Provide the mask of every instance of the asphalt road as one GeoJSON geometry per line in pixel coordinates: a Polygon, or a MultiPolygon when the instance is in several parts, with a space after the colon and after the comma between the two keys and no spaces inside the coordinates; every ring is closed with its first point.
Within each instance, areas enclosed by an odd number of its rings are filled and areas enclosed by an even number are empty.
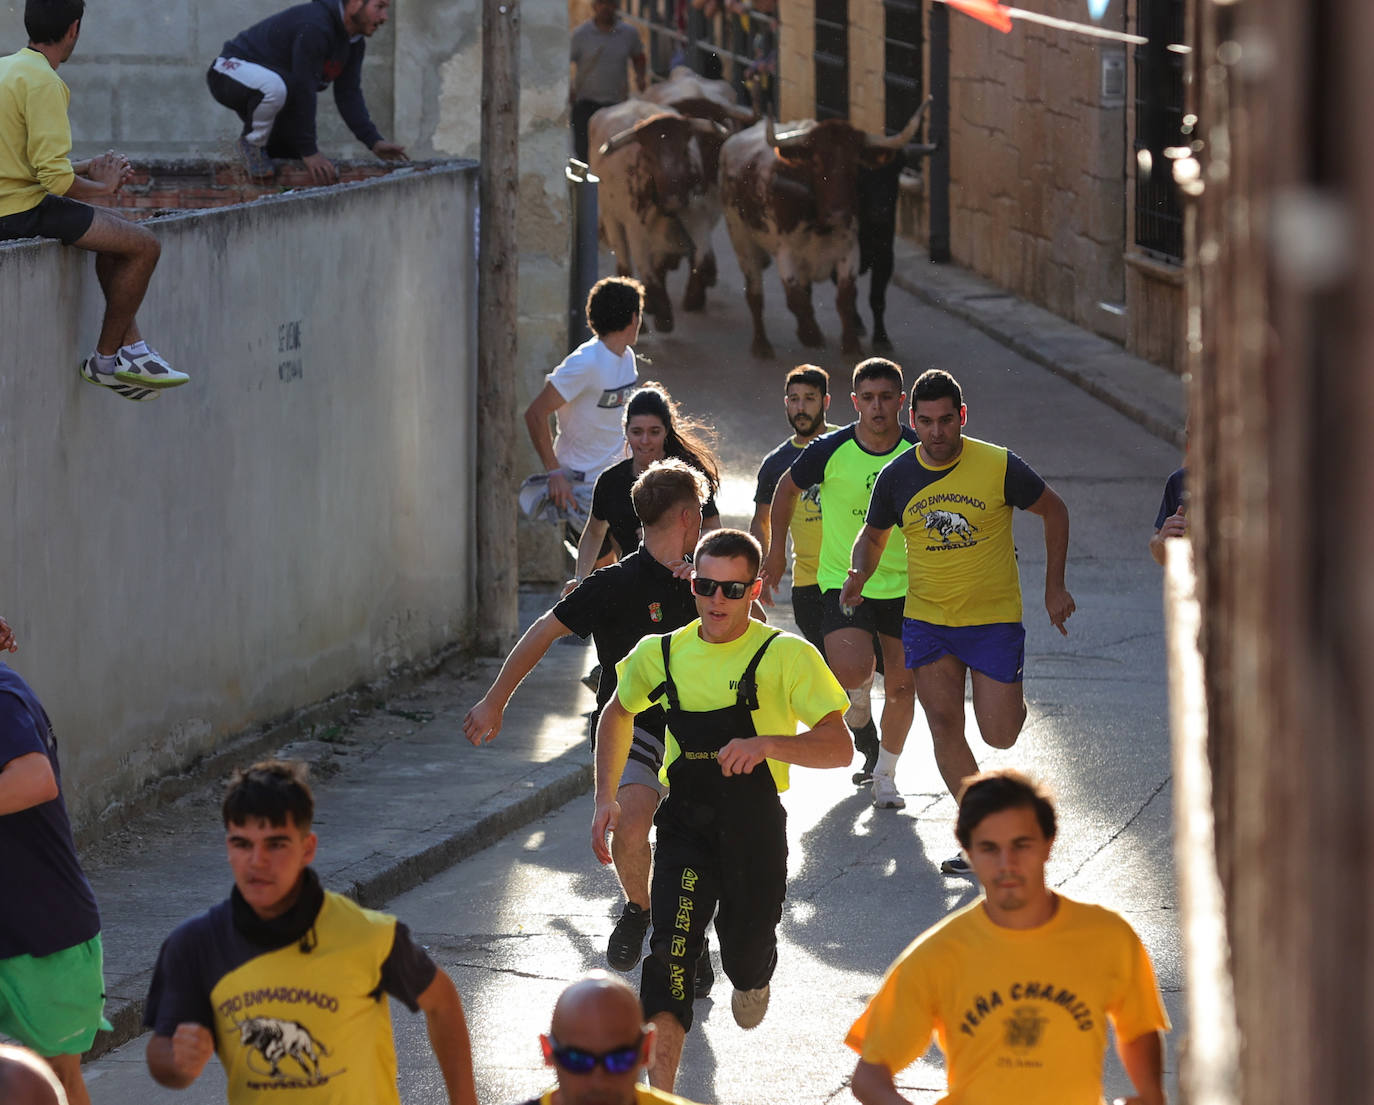
{"type": "MultiPolygon", "coordinates": [[[[965,385],[970,434],[1008,445],[1044,476],[1069,503],[1072,527],[1067,583],[1078,605],[1065,639],[1050,628],[1041,600],[1044,554],[1039,519],[1019,515],[1016,530],[1026,603],[1028,720],[1018,746],[1000,754],[974,744],[981,765],[1014,765],[1047,780],[1059,799],[1061,831],[1049,874],[1056,889],[1117,908],[1135,925],[1153,956],[1175,1029],[1170,1069],[1182,1024],[1182,981],[1170,835],[1171,789],[1159,573],[1145,549],[1165,476],[1178,464],[1177,451],[1072,385],[894,287],[889,292],[888,326],[909,379],[929,366],[947,368],[965,385]]],[[[730,1017],[724,976],[687,1044],[678,1092],[701,1102],[845,1102],[853,1059],[841,1039],[888,963],[912,937],[972,894],[970,884],[940,876],[937,861],[953,852],[952,802],[942,789],[919,715],[897,775],[908,809],[876,812],[843,772],[796,771],[789,807],[793,873],[771,1010],[760,1029],[744,1034],[730,1017]]],[[[467,1003],[483,1102],[521,1101],[548,1085],[536,1041],[561,985],[603,961],[616,898],[614,879],[598,867],[586,843],[591,798],[584,798],[390,903],[454,975],[467,1003]]],[[[715,425],[728,477],[719,502],[728,523],[748,521],[757,462],[788,431],[780,408],[785,369],[808,359],[829,368],[835,380],[832,422],[852,420],[845,379],[854,359],[798,346],[774,275],[766,275],[769,333],[780,358],[769,365],[750,359],[747,312],[728,245],[720,235],[721,285],[711,291],[707,317],[679,315],[676,333],[642,337],[643,377],[662,380],[688,411],[715,425]]],[[[97,1105],[222,1102],[223,1082],[215,1064],[193,1089],[176,1094],[155,1088],[142,1070],[141,1039],[87,1067],[97,1105]]],[[[423,1021],[396,1009],[404,1101],[416,1104],[442,1101],[441,1083],[424,1041],[423,1021]]],[[[926,1060],[898,1080],[915,1102],[934,1102],[943,1079],[938,1061],[926,1060]]],[[[829,286],[818,290],[818,317],[826,333],[838,334],[829,286]]],[[[1124,1077],[1109,1063],[1108,1095],[1129,1089],[1124,1077]]]]}

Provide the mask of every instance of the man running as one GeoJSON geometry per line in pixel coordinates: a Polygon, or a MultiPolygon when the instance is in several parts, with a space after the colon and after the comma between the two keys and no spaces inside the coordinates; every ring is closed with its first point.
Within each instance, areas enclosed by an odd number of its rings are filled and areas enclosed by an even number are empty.
{"type": "MultiPolygon", "coordinates": [[[[914,671],[917,693],[929,724],[937,765],[952,795],[979,769],[965,737],[965,682],[971,671],[974,713],[984,742],[999,750],[1013,746],[1028,715],[1022,688],[1025,632],[1022,623],[1022,600],[1012,528],[1013,508],[1025,509],[1043,518],[1046,555],[1045,604],[1051,623],[1062,633],[1076,606],[1064,583],[1070,517],[1062,499],[1022,460],[1005,448],[961,435],[968,414],[959,385],[951,375],[935,368],[922,374],[912,390],[912,422],[921,444],[878,476],[864,527],[853,544],[851,569],[840,600],[851,605],[866,601],[866,581],[887,562],[889,533],[897,525],[905,537],[908,585],[902,634],[906,665],[914,671]]],[[[970,869],[961,855],[942,862],[944,873],[968,876],[970,869]]]]}
{"type": "MultiPolygon", "coordinates": [[[[875,479],[884,466],[916,445],[916,435],[898,421],[905,398],[901,367],[889,360],[871,357],[854,368],[851,398],[859,421],[812,441],[779,480],[771,511],[771,528],[780,534],[791,523],[802,488],[819,487],[823,526],[817,576],[820,588],[826,660],[842,685],[853,693],[871,682],[875,671],[874,632],[878,635],[884,670],[884,704],[881,722],[881,745],[875,761],[870,762],[871,745],[865,753],[865,774],[871,772],[873,803],[879,808],[901,809],[906,804],[895,785],[895,770],[915,712],[915,682],[902,663],[902,602],[907,589],[905,551],[896,543],[863,588],[864,604],[842,602],[839,595],[847,577],[852,545],[866,510],[875,479]]],[[[776,586],[786,565],[784,542],[773,542],[763,572],[765,584],[776,586]]]]}
{"type": "Polygon", "coordinates": [[[637,1083],[641,1072],[650,1064],[654,1048],[654,1027],[645,1023],[639,999],[625,982],[601,972],[596,972],[564,988],[555,1005],[549,1032],[539,1037],[546,1065],[556,1068],[558,1086],[524,1105],[691,1105],[686,1100],[637,1083]]]}
{"type": "MultiPolygon", "coordinates": [[[[805,363],[788,372],[785,383],[784,410],[794,433],[765,457],[758,471],[755,499],[756,508],[749,530],[767,553],[771,546],[771,505],[778,482],[808,445],[822,434],[839,429],[825,419],[830,403],[827,372],[818,366],[805,363]]],[[[794,619],[801,634],[825,655],[820,585],[816,581],[822,530],[819,484],[803,490],[789,528],[793,549],[791,600],[794,619]]],[[[845,719],[854,736],[855,747],[864,757],[864,768],[853,776],[856,784],[870,782],[879,748],[876,726],[871,718],[871,679],[849,694],[851,705],[845,719]]],[[[772,605],[772,588],[766,582],[760,597],[764,605],[772,605]]]]}
{"type": "Polygon", "coordinates": [[[926,931],[890,967],[880,988],[849,1032],[845,1042],[861,1055],[850,1083],[855,1097],[865,1105],[898,1105],[907,1100],[897,1093],[893,1077],[927,1051],[933,1034],[945,1057],[950,1095],[940,1100],[969,1105],[1098,1105],[1103,1101],[1102,1075],[1108,1020],[1112,1023],[1122,1064],[1137,1090],[1131,1105],[1165,1105],[1162,1032],[1169,1028],[1149,956],[1127,921],[1109,909],[1072,900],[1047,888],[1044,871],[1057,833],[1053,803],[1030,780],[1016,772],[1002,771],[970,777],[961,793],[955,834],[982,886],[983,896],[926,931]]]}
{"type": "Polygon", "coordinates": [[[468,1032],[458,989],[395,917],[363,908],[339,893],[325,891],[311,866],[319,840],[311,829],[315,804],[301,764],[266,760],[233,775],[221,806],[228,857],[235,884],[230,898],[180,925],[161,946],[144,1009],[144,1025],[152,1029],[145,1058],[152,1078],[166,1088],[183,1089],[195,1082],[216,1050],[226,1074],[228,1105],[247,1105],[301,1094],[312,1100],[400,1105],[388,994],[425,1016],[428,1038],[444,1079],[449,1105],[477,1105],[468,1032]]]}
{"type": "MultiPolygon", "coordinates": [[[[597,691],[597,710],[601,711],[616,693],[616,664],[645,636],[686,626],[697,616],[689,582],[674,574],[696,545],[702,527],[702,506],[710,494],[704,475],[680,460],[670,458],[651,464],[633,485],[630,496],[643,527],[642,545],[620,561],[593,573],[530,627],[511,651],[489,691],[464,719],[464,734],[476,746],[493,739],[500,731],[504,710],[515,690],[556,640],[569,634],[594,638],[602,674],[597,691]]],[[[664,755],[664,713],[654,705],[634,717],[632,749],[616,795],[622,813],[612,849],[614,865],[627,900],[607,946],[607,960],[616,970],[629,971],[639,962],[650,921],[650,830],[656,809],[667,788],[658,778],[664,755]]],[[[714,980],[710,957],[704,948],[694,976],[698,996],[705,996],[714,980]]]]}
{"type": "Polygon", "coordinates": [[[592,849],[601,863],[609,863],[621,813],[616,797],[632,739],[634,716],[661,699],[666,705],[667,735],[664,771],[670,788],[656,816],[657,842],[652,881],[653,930],[641,977],[641,998],[658,1040],[649,1078],[656,1089],[671,1091],[693,1014],[690,977],[702,948],[705,928],[719,904],[716,926],[723,968],[733,984],[732,1011],[739,1026],[753,1029],[765,1015],[777,954],[776,932],[785,891],[787,848],[784,810],[778,794],[788,786],[788,764],[820,768],[845,766],[852,756],[842,714],[848,699],[815,648],[801,638],[750,620],[750,605],[760,592],[758,543],[744,531],[723,528],[707,534],[697,547],[691,580],[700,619],[673,633],[644,639],[619,665],[619,687],[599,719],[596,765],[596,805],[592,828],[592,849]]]}

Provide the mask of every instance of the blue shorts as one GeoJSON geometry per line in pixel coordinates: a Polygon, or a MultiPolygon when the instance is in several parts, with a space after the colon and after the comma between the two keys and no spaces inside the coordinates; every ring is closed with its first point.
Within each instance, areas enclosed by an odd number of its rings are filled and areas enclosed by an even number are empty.
{"type": "Polygon", "coordinates": [[[996,623],[958,627],[944,626],[905,617],[903,624],[902,637],[906,666],[912,670],[933,663],[945,655],[952,655],[968,667],[1002,683],[1015,684],[1023,681],[1025,629],[1021,623],[996,623]]]}

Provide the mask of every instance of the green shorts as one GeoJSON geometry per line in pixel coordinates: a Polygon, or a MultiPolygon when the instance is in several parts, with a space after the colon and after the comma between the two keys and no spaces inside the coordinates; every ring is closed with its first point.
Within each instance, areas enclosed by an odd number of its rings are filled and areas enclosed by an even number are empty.
{"type": "Polygon", "coordinates": [[[83,1053],[91,1047],[97,1030],[112,1028],[103,1016],[104,997],[102,937],[98,934],[89,941],[41,958],[23,955],[0,960],[0,1036],[8,1036],[45,1057],[83,1053]]]}

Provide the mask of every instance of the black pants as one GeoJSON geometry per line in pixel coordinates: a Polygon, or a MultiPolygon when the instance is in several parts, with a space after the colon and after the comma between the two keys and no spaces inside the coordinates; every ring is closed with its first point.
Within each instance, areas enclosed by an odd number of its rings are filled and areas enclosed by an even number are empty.
{"type": "Polygon", "coordinates": [[[777,796],[752,808],[747,832],[731,817],[731,823],[693,827],[694,809],[674,806],[671,791],[656,819],[657,832],[651,900],[653,927],[649,955],[644,961],[640,990],[646,1019],[670,1011],[687,1030],[693,1025],[693,974],[713,912],[722,966],[734,987],[741,990],[759,989],[770,981],[777,963],[776,927],[781,920],[787,874],[786,814],[777,796]]]}
{"type": "Polygon", "coordinates": [[[598,110],[611,104],[590,100],[579,99],[574,102],[571,109],[571,126],[573,134],[574,156],[584,163],[588,162],[588,126],[591,116],[598,110]]]}

